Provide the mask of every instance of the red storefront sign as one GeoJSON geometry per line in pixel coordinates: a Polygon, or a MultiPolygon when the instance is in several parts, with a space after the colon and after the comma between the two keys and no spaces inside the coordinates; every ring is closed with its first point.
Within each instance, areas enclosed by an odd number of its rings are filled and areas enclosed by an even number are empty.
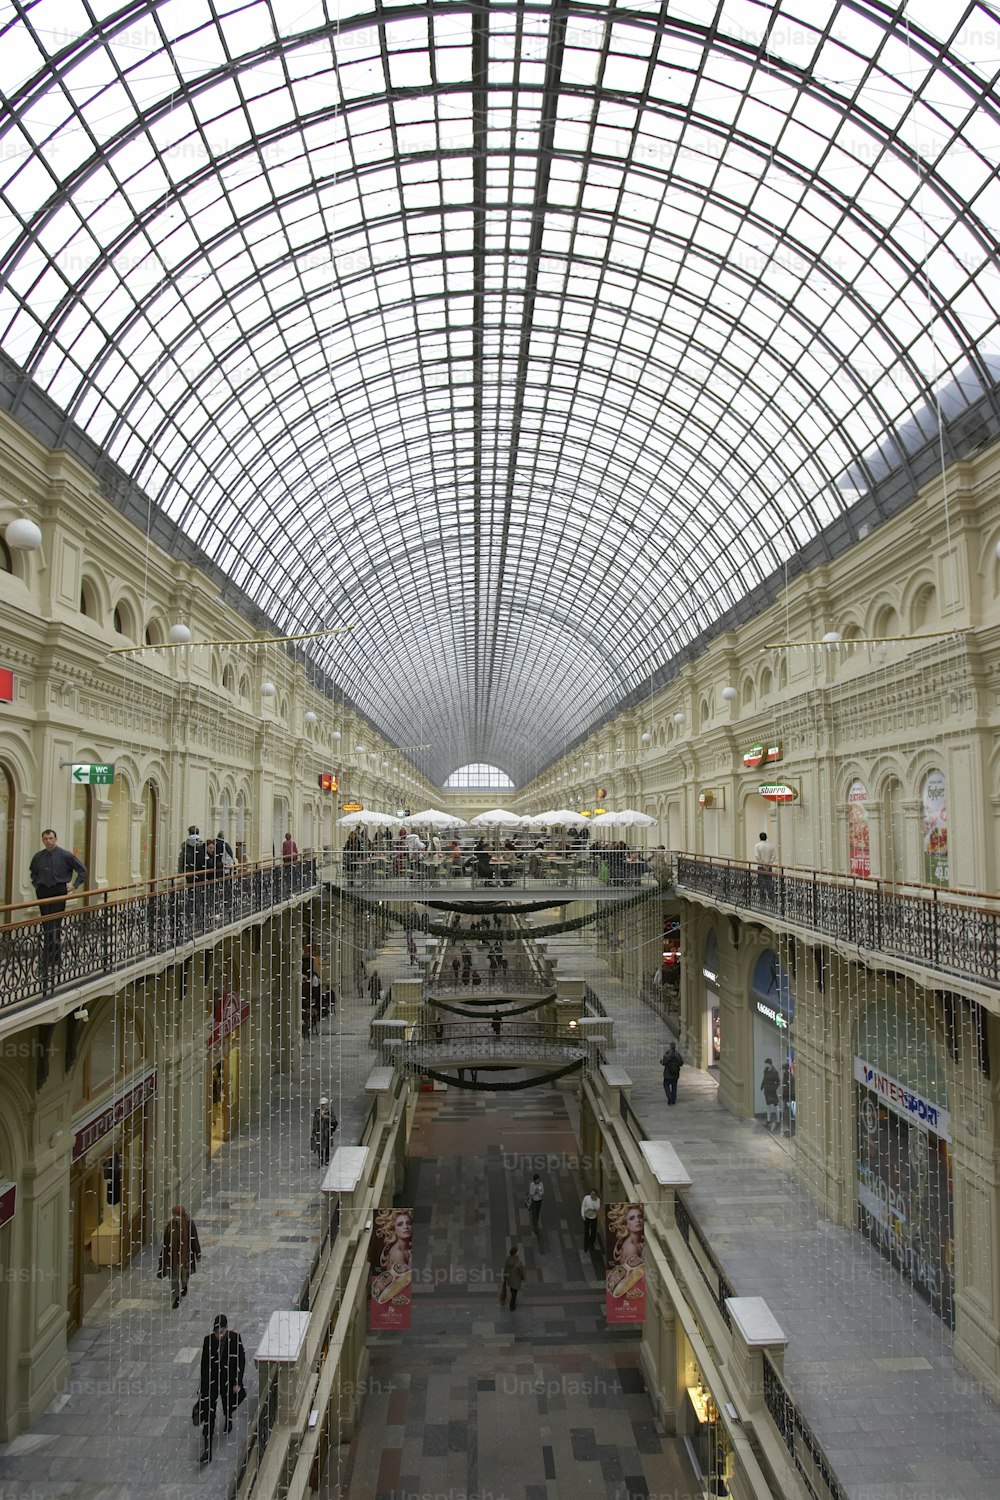
{"type": "Polygon", "coordinates": [[[72,1162],[77,1162],[101,1139],[108,1134],[119,1124],[143,1107],[156,1093],[157,1074],[153,1070],[123,1094],[75,1129],[72,1162]]]}
{"type": "Polygon", "coordinates": [[[12,1182],[0,1183],[0,1230],[11,1222],[14,1217],[16,1209],[16,1184],[12,1182]]]}
{"type": "Polygon", "coordinates": [[[215,997],[214,1025],[208,1040],[208,1049],[213,1048],[230,1035],[249,1017],[251,1009],[250,1000],[242,998],[237,992],[227,991],[215,997]]]}
{"type": "Polygon", "coordinates": [[[12,702],[14,698],[14,675],[11,669],[0,668],[0,702],[12,702]]]}

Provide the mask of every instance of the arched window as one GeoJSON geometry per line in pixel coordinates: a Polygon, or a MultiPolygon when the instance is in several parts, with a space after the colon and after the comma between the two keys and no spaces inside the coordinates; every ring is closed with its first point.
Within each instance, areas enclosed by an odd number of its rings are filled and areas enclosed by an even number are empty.
{"type": "Polygon", "coordinates": [[[13,574],[14,570],[12,555],[5,541],[0,537],[0,571],[2,571],[13,574]]]}
{"type": "Polygon", "coordinates": [[[232,664],[227,664],[223,670],[222,677],[222,685],[223,689],[230,693],[234,693],[235,689],[235,672],[232,664]]]}
{"type": "Polygon", "coordinates": [[[99,620],[98,596],[94,585],[90,579],[84,578],[82,582],[79,608],[82,615],[95,620],[99,620]]]}
{"type": "Polygon", "coordinates": [[[444,789],[448,790],[469,788],[506,790],[514,788],[514,782],[500,767],[478,763],[471,763],[455,770],[444,783],[444,789]]]}

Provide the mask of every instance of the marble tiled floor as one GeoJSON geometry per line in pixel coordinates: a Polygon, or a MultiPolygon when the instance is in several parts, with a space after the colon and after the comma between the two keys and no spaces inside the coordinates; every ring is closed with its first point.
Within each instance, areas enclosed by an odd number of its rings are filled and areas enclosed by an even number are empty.
{"type": "Polygon", "coordinates": [[[420,1096],[403,1198],[415,1212],[413,1327],[407,1332],[370,1336],[371,1363],[363,1421],[338,1474],[349,1500],[404,1500],[423,1495],[487,1500],[641,1500],[650,1497],[690,1500],[701,1495],[683,1442],[658,1430],[638,1366],[639,1332],[606,1327],[601,1259],[583,1251],[579,1206],[585,1183],[575,1168],[577,1146],[561,1092],[552,1088],[503,1096],[454,1091],[420,1096]],[[516,1241],[525,1260],[527,1278],[514,1312],[498,1303],[499,1276],[508,1246],[516,1241]],[[533,1234],[524,1201],[528,1179],[537,1168],[547,1188],[538,1235],[533,1234]]]}

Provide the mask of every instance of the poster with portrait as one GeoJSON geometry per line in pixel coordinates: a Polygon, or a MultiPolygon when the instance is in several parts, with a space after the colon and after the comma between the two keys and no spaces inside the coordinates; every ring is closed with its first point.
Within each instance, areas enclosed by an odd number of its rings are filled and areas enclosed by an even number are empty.
{"type": "Polygon", "coordinates": [[[848,794],[848,840],[850,873],[855,876],[867,877],[871,874],[870,855],[870,834],[867,816],[867,806],[868,794],[865,784],[859,780],[855,780],[850,786],[848,794]]]}
{"type": "Polygon", "coordinates": [[[412,1308],[412,1233],[414,1209],[410,1208],[387,1208],[376,1210],[372,1228],[369,1251],[370,1268],[370,1328],[374,1330],[410,1328],[412,1308]]]}
{"type": "Polygon", "coordinates": [[[922,801],[922,827],[923,877],[926,882],[939,887],[949,887],[949,865],[946,779],[941,771],[932,771],[926,777],[923,784],[922,801]]]}
{"type": "Polygon", "coordinates": [[[608,1204],[606,1215],[607,1264],[606,1269],[606,1316],[609,1324],[640,1323],[645,1322],[646,1308],[644,1207],[641,1202],[608,1204]]]}

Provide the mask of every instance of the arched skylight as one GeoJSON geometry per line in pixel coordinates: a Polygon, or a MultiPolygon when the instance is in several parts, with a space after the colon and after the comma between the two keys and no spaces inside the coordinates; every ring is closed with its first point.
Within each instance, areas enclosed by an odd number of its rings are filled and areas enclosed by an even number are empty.
{"type": "Polygon", "coordinates": [[[868,522],[914,493],[921,450],[947,457],[996,412],[999,204],[995,10],[910,0],[906,9],[842,0],[695,0],[627,6],[432,1],[425,6],[177,0],[123,10],[66,0],[23,0],[0,8],[0,342],[6,362],[3,398],[17,414],[38,389],[66,413],[56,443],[82,431],[281,629],[298,632],[347,621],[358,629],[315,646],[317,661],[398,745],[432,743],[412,757],[439,783],[458,760],[500,762],[525,780],[726,614],[762,604],[785,567],[845,544],[849,507],[863,499],[868,522]]]}

